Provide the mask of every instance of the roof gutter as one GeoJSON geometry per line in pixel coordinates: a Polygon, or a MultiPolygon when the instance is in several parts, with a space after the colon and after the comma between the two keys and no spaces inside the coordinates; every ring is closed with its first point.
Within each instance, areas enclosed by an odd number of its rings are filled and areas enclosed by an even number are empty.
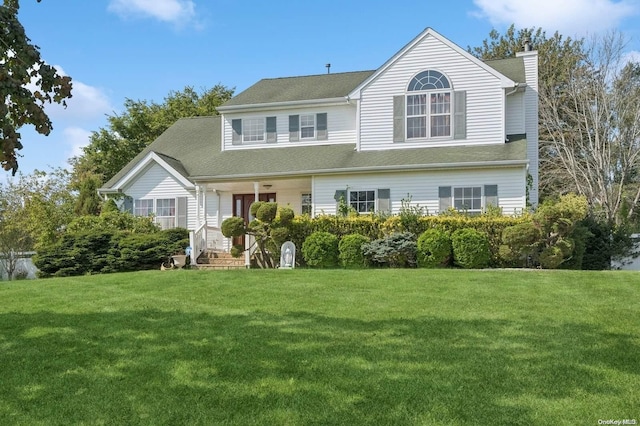
{"type": "Polygon", "coordinates": [[[335,98],[315,99],[279,102],[254,104],[223,106],[217,107],[218,112],[240,112],[258,110],[269,110],[284,109],[292,107],[299,107],[321,105],[325,106],[328,105],[343,105],[350,100],[348,97],[337,97],[335,98]]]}
{"type": "Polygon", "coordinates": [[[514,94],[518,92],[524,92],[527,86],[527,84],[525,83],[516,82],[514,87],[512,91],[507,92],[505,96],[509,96],[514,94]]]}
{"type": "Polygon", "coordinates": [[[419,165],[383,166],[363,167],[335,169],[336,168],[286,172],[258,173],[228,175],[210,176],[204,175],[192,176],[191,179],[199,181],[230,181],[240,179],[253,179],[263,177],[286,177],[303,176],[323,174],[327,175],[344,174],[376,172],[412,171],[431,170],[438,170],[454,168],[475,169],[499,167],[512,167],[525,166],[529,164],[529,160],[512,160],[465,162],[453,163],[438,163],[426,165],[419,165]]]}

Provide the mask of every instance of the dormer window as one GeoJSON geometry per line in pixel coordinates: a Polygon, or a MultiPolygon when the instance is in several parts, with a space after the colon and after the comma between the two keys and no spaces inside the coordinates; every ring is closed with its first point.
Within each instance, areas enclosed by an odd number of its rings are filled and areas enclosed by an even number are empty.
{"type": "Polygon", "coordinates": [[[265,135],[265,118],[252,118],[243,120],[242,126],[242,130],[243,142],[259,142],[264,141],[265,135]]]}
{"type": "Polygon", "coordinates": [[[411,139],[451,137],[452,112],[452,97],[451,86],[447,78],[440,72],[433,70],[427,70],[416,75],[408,85],[408,93],[406,97],[406,138],[411,139]]]}
{"type": "Polygon", "coordinates": [[[300,131],[301,139],[306,139],[315,138],[315,114],[310,114],[308,115],[300,115],[300,131]]]}

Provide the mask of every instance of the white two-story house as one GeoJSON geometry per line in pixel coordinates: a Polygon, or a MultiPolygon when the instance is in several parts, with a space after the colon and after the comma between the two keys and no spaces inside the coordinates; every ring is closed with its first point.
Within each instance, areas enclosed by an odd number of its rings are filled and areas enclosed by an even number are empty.
{"type": "Polygon", "coordinates": [[[249,206],[256,200],[272,200],[312,216],[336,214],[341,199],[361,214],[373,212],[398,213],[405,199],[426,209],[430,215],[451,208],[479,212],[491,205],[500,207],[505,215],[517,214],[538,200],[538,55],[527,47],[514,58],[482,62],[429,27],[376,70],[261,80],[219,107],[220,116],[180,119],[99,190],[102,195],[126,194],[126,206],[139,216],[153,214],[162,227],[182,226],[191,230],[195,257],[204,248],[228,250],[233,243],[220,234],[221,221],[232,216],[249,217],[249,206]]]}

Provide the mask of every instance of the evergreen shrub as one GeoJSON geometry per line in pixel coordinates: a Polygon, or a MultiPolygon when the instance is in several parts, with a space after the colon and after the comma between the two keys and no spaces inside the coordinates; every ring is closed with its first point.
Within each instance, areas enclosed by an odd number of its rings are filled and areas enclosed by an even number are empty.
{"type": "Polygon", "coordinates": [[[338,237],[335,235],[328,232],[320,231],[312,233],[309,237],[308,236],[302,245],[302,253],[307,265],[312,267],[323,268],[335,268],[338,264],[338,237]]]}
{"type": "Polygon", "coordinates": [[[398,232],[370,242],[363,245],[363,254],[373,265],[399,268],[416,266],[417,246],[414,234],[407,232],[398,232]]]}
{"type": "Polygon", "coordinates": [[[362,268],[367,266],[367,262],[363,252],[363,245],[371,241],[366,236],[359,234],[350,234],[341,238],[338,245],[339,251],[339,258],[341,266],[348,268],[362,268]]]}
{"type": "Polygon", "coordinates": [[[452,233],[452,244],[454,260],[455,264],[466,269],[470,269],[487,268],[490,263],[490,256],[489,240],[486,234],[473,228],[462,228],[452,233]]]}
{"type": "Polygon", "coordinates": [[[445,267],[450,265],[452,258],[452,248],[451,237],[447,231],[437,228],[433,228],[427,230],[420,235],[417,241],[417,256],[418,266],[430,268],[445,267]]]}

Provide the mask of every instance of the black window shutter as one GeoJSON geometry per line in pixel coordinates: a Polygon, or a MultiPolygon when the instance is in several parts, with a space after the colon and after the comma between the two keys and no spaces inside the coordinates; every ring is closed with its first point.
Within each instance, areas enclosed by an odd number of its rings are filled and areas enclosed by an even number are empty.
{"type": "Polygon", "coordinates": [[[452,207],[451,190],[450,186],[443,187],[439,187],[439,211],[442,212],[446,211],[452,207]]]}
{"type": "Polygon", "coordinates": [[[327,140],[328,138],[327,119],[327,113],[319,113],[316,115],[317,129],[317,140],[327,140]]]}
{"type": "Polygon", "coordinates": [[[128,196],[125,196],[124,198],[123,209],[124,212],[133,213],[133,201],[132,197],[128,196]]]}
{"type": "Polygon", "coordinates": [[[334,196],[334,198],[336,202],[336,215],[340,215],[340,206],[341,202],[346,204],[348,205],[347,195],[347,191],[345,190],[336,190],[334,196]]]}
{"type": "Polygon", "coordinates": [[[232,139],[232,144],[235,145],[241,144],[242,140],[242,120],[240,119],[233,119],[232,122],[232,132],[233,130],[232,139]]]}
{"type": "Polygon", "coordinates": [[[289,141],[294,142],[300,141],[299,140],[299,115],[290,115],[289,118],[289,141]]]}
{"type": "Polygon", "coordinates": [[[274,115],[273,117],[267,117],[266,120],[266,134],[267,132],[266,141],[268,143],[276,143],[277,141],[277,119],[274,115]]]}
{"type": "Polygon", "coordinates": [[[454,139],[466,139],[466,91],[455,91],[454,94],[454,139]]]}
{"type": "Polygon", "coordinates": [[[484,188],[485,203],[485,207],[492,206],[498,206],[498,186],[496,185],[485,185],[484,188]]]}
{"type": "Polygon", "coordinates": [[[378,201],[378,211],[384,213],[391,213],[391,212],[390,189],[377,189],[378,201]]]}
{"type": "Polygon", "coordinates": [[[393,142],[403,142],[405,139],[405,95],[399,96],[393,96],[393,142]]]}

